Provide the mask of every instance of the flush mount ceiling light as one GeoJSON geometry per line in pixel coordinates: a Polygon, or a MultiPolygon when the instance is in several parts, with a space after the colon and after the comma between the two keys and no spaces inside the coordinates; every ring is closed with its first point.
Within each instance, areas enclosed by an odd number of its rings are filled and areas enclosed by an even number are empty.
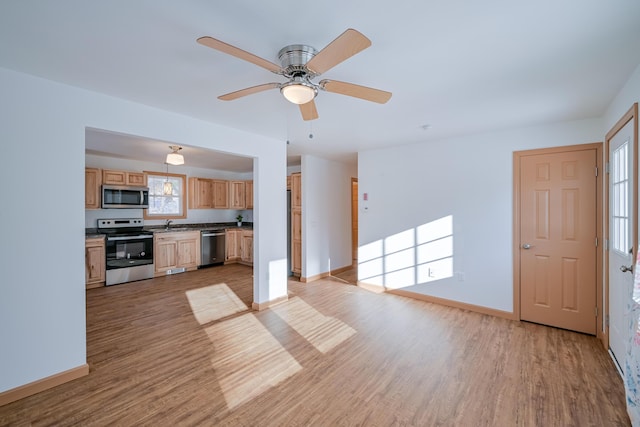
{"type": "Polygon", "coordinates": [[[168,147],[172,150],[172,153],[167,154],[166,161],[167,164],[176,165],[183,165],[184,163],[184,158],[182,154],[179,154],[179,151],[183,148],[179,146],[172,146],[174,145],[168,147]]]}
{"type": "Polygon", "coordinates": [[[313,100],[316,96],[318,92],[317,88],[303,77],[294,77],[290,82],[283,84],[280,90],[283,96],[289,101],[297,105],[305,104],[313,100]]]}

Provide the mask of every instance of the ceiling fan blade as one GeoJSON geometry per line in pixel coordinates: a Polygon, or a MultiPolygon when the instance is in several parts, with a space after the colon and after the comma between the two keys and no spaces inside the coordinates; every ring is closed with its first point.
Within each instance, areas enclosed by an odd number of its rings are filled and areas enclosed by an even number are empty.
{"type": "Polygon", "coordinates": [[[299,107],[304,121],[314,120],[318,118],[318,114],[314,100],[311,100],[311,101],[305,104],[300,104],[299,107]]]}
{"type": "Polygon", "coordinates": [[[332,80],[323,80],[319,83],[321,88],[329,92],[350,96],[382,104],[386,103],[391,97],[393,93],[350,83],[332,80]]]}
{"type": "Polygon", "coordinates": [[[306,64],[307,68],[317,75],[322,74],[350,57],[371,46],[371,41],[357,30],[352,29],[348,29],[339,36],[317,54],[310,60],[306,64]]]}
{"type": "Polygon", "coordinates": [[[279,83],[268,83],[264,84],[255,86],[243,89],[226,94],[219,96],[218,99],[226,101],[234,100],[238,98],[271,89],[277,88],[281,87],[279,83]]]}
{"type": "Polygon", "coordinates": [[[203,45],[252,63],[277,74],[281,74],[281,67],[269,61],[236,47],[216,39],[208,36],[197,38],[197,42],[203,45]]]}

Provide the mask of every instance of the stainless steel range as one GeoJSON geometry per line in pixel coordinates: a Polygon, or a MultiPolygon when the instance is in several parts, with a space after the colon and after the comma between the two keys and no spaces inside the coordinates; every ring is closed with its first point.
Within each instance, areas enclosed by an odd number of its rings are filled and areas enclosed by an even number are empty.
{"type": "Polygon", "coordinates": [[[143,220],[138,218],[125,218],[121,219],[98,219],[98,231],[106,236],[106,286],[150,278],[154,277],[153,251],[153,232],[143,230],[143,220]]]}

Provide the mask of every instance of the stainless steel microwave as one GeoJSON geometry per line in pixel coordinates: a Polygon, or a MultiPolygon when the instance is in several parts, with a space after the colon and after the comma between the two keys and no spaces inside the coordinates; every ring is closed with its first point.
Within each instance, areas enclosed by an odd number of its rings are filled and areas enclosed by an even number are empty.
{"type": "Polygon", "coordinates": [[[103,209],[112,208],[148,208],[148,197],[149,189],[145,187],[117,186],[111,185],[102,185],[102,203],[101,205],[103,209]]]}

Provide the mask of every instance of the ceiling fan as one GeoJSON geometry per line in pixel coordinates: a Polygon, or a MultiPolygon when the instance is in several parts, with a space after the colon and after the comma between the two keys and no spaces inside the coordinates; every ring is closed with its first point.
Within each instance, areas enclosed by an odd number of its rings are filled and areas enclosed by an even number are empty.
{"type": "Polygon", "coordinates": [[[370,46],[372,41],[356,30],[348,29],[319,52],[311,46],[298,44],[286,46],[279,51],[278,55],[281,66],[214,38],[206,36],[198,38],[197,42],[203,45],[252,63],[289,79],[286,83],[279,83],[273,82],[250,87],[222,95],[217,98],[227,101],[271,89],[279,89],[285,98],[291,102],[299,105],[300,111],[304,120],[313,120],[319,118],[314,99],[320,90],[350,96],[382,104],[386,103],[392,96],[390,92],[335,80],[324,79],[315,84],[312,80],[342,62],[370,46]]]}

